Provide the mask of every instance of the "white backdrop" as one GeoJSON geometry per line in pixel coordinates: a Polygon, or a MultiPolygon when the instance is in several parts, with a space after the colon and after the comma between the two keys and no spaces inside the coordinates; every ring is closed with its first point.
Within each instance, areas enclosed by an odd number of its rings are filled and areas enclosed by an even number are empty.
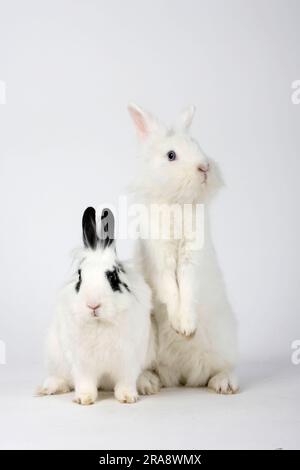
{"type": "MultiPolygon", "coordinates": [[[[8,367],[17,362],[30,365],[41,360],[44,333],[52,313],[56,290],[64,280],[69,267],[69,251],[80,242],[81,211],[89,204],[99,205],[103,200],[115,202],[131,179],[136,151],[134,130],[126,109],[127,101],[133,100],[171,122],[186,104],[195,103],[198,111],[191,131],[207,153],[220,163],[227,186],[216,200],[213,210],[214,238],[231,299],[240,324],[240,340],[242,355],[246,358],[284,356],[288,361],[292,341],[300,337],[299,246],[300,105],[291,104],[292,82],[300,78],[300,1],[232,0],[148,0],[72,1],[0,0],[0,79],[6,83],[6,104],[0,104],[0,193],[1,215],[0,248],[0,339],[6,342],[8,367]]],[[[127,256],[133,248],[129,242],[119,245],[122,256],[127,256]]]]}

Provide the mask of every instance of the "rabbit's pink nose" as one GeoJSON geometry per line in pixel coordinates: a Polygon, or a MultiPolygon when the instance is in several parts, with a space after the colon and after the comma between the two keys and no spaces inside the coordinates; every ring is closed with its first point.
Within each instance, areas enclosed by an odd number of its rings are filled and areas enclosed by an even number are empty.
{"type": "Polygon", "coordinates": [[[209,170],[209,164],[204,165],[203,163],[202,165],[200,165],[197,167],[198,171],[202,172],[203,173],[207,173],[209,170]]]}
{"type": "Polygon", "coordinates": [[[99,307],[100,309],[101,304],[87,304],[87,307],[92,310],[94,311],[98,309],[99,307]]]}

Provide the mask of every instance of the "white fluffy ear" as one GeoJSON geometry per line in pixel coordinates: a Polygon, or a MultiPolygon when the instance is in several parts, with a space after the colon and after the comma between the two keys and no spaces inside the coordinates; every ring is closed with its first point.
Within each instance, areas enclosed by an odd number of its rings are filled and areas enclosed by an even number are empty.
{"type": "Polygon", "coordinates": [[[149,113],[133,103],[129,103],[128,110],[137,130],[139,137],[143,139],[147,138],[150,134],[159,130],[160,128],[159,122],[149,113]]]}
{"type": "Polygon", "coordinates": [[[184,109],[180,116],[179,127],[180,127],[187,130],[191,126],[196,109],[196,108],[194,105],[190,105],[190,106],[184,109]]]}

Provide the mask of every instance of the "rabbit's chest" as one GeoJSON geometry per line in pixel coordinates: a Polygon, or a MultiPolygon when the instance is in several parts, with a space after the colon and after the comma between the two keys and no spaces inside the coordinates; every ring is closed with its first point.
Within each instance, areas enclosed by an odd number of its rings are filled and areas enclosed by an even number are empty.
{"type": "Polygon", "coordinates": [[[130,346],[130,344],[117,328],[111,328],[100,325],[96,328],[93,328],[81,333],[76,354],[80,355],[83,359],[88,361],[88,362],[94,370],[99,370],[99,373],[109,372],[107,369],[113,369],[114,364],[119,364],[123,354],[130,346]]]}

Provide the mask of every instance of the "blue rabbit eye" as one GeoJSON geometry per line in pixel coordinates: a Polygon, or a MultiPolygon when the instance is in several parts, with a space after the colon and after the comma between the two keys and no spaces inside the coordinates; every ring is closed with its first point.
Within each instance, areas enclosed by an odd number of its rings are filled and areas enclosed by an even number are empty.
{"type": "Polygon", "coordinates": [[[176,154],[175,151],[172,150],[168,152],[167,155],[169,161],[173,161],[176,160],[177,156],[176,158],[176,154]]]}

